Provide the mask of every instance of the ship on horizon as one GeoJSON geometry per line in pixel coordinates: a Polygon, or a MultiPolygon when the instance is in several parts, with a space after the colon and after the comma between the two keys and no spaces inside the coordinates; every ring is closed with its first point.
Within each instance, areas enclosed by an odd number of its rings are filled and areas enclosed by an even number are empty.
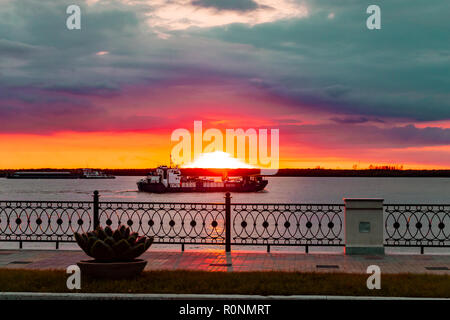
{"type": "Polygon", "coordinates": [[[104,173],[105,172],[89,169],[83,169],[80,173],[68,171],[17,171],[13,173],[6,176],[6,178],[11,179],[115,179],[115,176],[104,173]]]}
{"type": "Polygon", "coordinates": [[[233,178],[223,177],[221,181],[217,181],[213,179],[205,177],[187,176],[183,176],[179,168],[172,168],[165,166],[160,166],[153,170],[144,178],[138,181],[137,184],[139,191],[155,193],[178,192],[253,192],[262,191],[269,182],[260,175],[249,175],[233,178]]]}

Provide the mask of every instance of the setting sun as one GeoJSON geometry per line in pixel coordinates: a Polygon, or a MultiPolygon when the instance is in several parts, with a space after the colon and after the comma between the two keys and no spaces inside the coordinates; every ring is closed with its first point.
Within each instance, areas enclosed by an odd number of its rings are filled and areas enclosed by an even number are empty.
{"type": "Polygon", "coordinates": [[[219,151],[216,151],[211,153],[203,153],[195,160],[192,163],[181,166],[184,168],[224,168],[228,169],[247,168],[256,168],[238,159],[234,158],[228,153],[219,151]]]}

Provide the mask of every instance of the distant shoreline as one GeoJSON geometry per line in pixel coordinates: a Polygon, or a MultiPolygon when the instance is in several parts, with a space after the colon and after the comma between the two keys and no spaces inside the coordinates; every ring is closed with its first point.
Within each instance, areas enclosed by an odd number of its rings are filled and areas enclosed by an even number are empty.
{"type": "MultiPolygon", "coordinates": [[[[275,176],[280,177],[433,177],[450,178],[450,169],[446,170],[415,170],[371,169],[362,169],[358,170],[348,169],[279,169],[275,176]]],[[[105,173],[117,176],[145,176],[153,168],[141,169],[103,169],[97,168],[94,170],[100,170],[105,173]]],[[[181,170],[184,175],[197,176],[223,176],[224,169],[207,169],[187,168],[181,170]]],[[[49,172],[62,171],[67,171],[75,173],[82,169],[63,169],[37,168],[35,169],[16,169],[0,170],[0,177],[4,177],[16,171],[45,171],[49,172]]],[[[227,169],[228,176],[235,176],[257,174],[261,172],[257,169],[227,169]]]]}

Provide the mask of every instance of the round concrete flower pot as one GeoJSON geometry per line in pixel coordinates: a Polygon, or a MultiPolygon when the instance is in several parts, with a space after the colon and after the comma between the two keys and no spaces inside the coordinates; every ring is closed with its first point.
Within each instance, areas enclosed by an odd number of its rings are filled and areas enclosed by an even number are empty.
{"type": "Polygon", "coordinates": [[[82,276],[86,276],[92,278],[98,278],[117,279],[128,278],[132,277],[137,276],[142,272],[146,265],[147,261],[140,259],[136,259],[128,262],[100,262],[93,260],[84,260],[77,263],[80,268],[82,276]]]}

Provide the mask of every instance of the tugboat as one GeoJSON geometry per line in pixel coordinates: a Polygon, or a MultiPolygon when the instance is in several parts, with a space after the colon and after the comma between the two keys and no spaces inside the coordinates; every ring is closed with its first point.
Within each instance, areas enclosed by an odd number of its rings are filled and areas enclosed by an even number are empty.
{"type": "Polygon", "coordinates": [[[170,168],[166,166],[161,166],[153,170],[144,178],[138,181],[137,184],[139,191],[155,193],[176,192],[255,192],[263,190],[269,182],[262,177],[259,175],[252,175],[239,177],[232,179],[225,177],[220,181],[209,178],[182,176],[181,171],[177,168],[170,168]]]}

